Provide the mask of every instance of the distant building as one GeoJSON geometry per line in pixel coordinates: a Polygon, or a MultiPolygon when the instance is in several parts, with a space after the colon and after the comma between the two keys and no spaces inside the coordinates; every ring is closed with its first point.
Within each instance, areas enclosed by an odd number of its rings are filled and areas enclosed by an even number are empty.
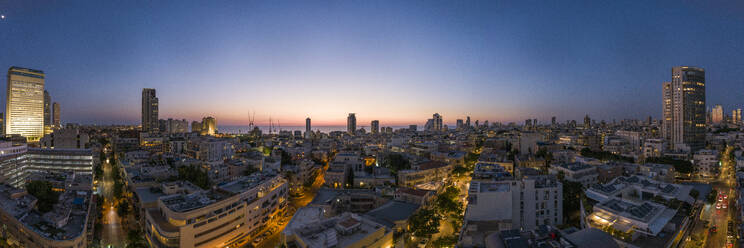
{"type": "Polygon", "coordinates": [[[154,131],[158,131],[158,114],[159,104],[158,99],[156,96],[156,90],[151,88],[144,88],[142,91],[142,111],[141,115],[142,119],[141,123],[142,125],[142,131],[149,132],[154,131]]]}
{"type": "Polygon", "coordinates": [[[374,120],[372,121],[371,122],[371,131],[374,135],[375,134],[379,133],[380,129],[379,124],[379,120],[374,120]]]}
{"type": "Polygon", "coordinates": [[[61,117],[60,119],[61,114],[61,110],[60,105],[58,102],[54,102],[53,105],[53,120],[52,120],[54,128],[60,128],[61,126],[61,117]]]}
{"type": "Polygon", "coordinates": [[[312,134],[311,121],[310,117],[306,118],[305,133],[305,138],[310,138],[312,134]]]}
{"type": "Polygon", "coordinates": [[[347,118],[347,131],[350,135],[354,135],[356,131],[356,120],[355,113],[349,113],[348,117],[347,118]]]}
{"type": "Polygon", "coordinates": [[[23,136],[29,141],[37,141],[44,135],[44,90],[45,76],[44,71],[17,67],[10,67],[8,74],[6,102],[5,134],[17,134],[23,136]]]}
{"type": "Polygon", "coordinates": [[[217,132],[217,128],[216,119],[210,116],[202,118],[202,127],[201,131],[202,135],[213,135],[217,132]]]}
{"type": "Polygon", "coordinates": [[[736,110],[732,110],[732,123],[735,124],[740,124],[742,123],[741,114],[741,109],[734,109],[736,110]]]}
{"type": "Polygon", "coordinates": [[[52,120],[52,114],[53,116],[51,97],[48,91],[44,90],[44,133],[47,134],[51,132],[53,123],[52,120]]]}
{"type": "Polygon", "coordinates": [[[712,122],[715,124],[721,124],[724,119],[724,111],[723,107],[719,104],[716,104],[712,110],[711,113],[712,122]]]}
{"type": "Polygon", "coordinates": [[[672,81],[663,83],[662,90],[663,102],[662,129],[662,136],[667,140],[667,144],[673,151],[695,151],[703,148],[705,143],[706,104],[705,91],[705,71],[701,68],[682,66],[672,67],[672,81]]]}

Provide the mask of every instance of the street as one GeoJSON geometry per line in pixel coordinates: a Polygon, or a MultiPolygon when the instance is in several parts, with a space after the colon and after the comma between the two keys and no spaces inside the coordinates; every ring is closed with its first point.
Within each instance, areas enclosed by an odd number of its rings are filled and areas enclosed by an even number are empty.
{"type": "Polygon", "coordinates": [[[734,151],[732,147],[728,147],[721,155],[721,168],[718,177],[711,181],[707,181],[711,184],[712,189],[718,192],[715,203],[710,203],[706,202],[703,206],[699,217],[696,221],[695,227],[689,235],[693,237],[687,237],[684,247],[700,247],[700,244],[704,244],[703,247],[717,248],[728,247],[733,247],[735,240],[727,237],[729,220],[736,223],[735,203],[734,198],[736,197],[734,173],[734,165],[728,160],[729,154],[734,151]],[[691,239],[702,239],[702,242],[690,242],[691,239]]]}
{"type": "Polygon", "coordinates": [[[103,223],[102,224],[102,239],[101,237],[102,247],[123,247],[125,234],[122,228],[121,221],[117,213],[114,201],[113,191],[114,183],[112,172],[112,165],[106,161],[102,161],[103,171],[103,179],[101,182],[101,194],[104,199],[104,203],[102,207],[103,211],[101,214],[103,223]]]}

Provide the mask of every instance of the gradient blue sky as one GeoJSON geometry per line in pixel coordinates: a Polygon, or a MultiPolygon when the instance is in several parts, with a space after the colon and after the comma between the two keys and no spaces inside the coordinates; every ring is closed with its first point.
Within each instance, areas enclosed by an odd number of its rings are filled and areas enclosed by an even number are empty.
{"type": "Polygon", "coordinates": [[[19,66],[45,70],[47,74],[46,87],[61,105],[63,122],[94,123],[139,123],[141,87],[157,88],[161,117],[196,119],[212,114],[221,125],[247,124],[248,111],[255,111],[258,123],[279,119],[283,125],[302,125],[308,115],[316,125],[344,124],[347,112],[356,112],[361,125],[378,118],[382,125],[421,124],[435,112],[441,113],[448,124],[469,114],[474,119],[508,122],[534,118],[544,121],[555,115],[561,121],[581,118],[587,113],[598,119],[659,117],[661,109],[661,83],[669,79],[672,65],[692,65],[707,69],[707,105],[723,104],[726,110],[744,105],[744,2],[738,1],[322,1],[32,1],[0,0],[0,13],[7,17],[0,21],[0,68],[19,66]]]}

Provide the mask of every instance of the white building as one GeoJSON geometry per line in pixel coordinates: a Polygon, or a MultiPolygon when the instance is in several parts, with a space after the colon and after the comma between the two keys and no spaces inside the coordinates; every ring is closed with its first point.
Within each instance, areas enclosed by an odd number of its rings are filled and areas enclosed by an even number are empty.
{"type": "Polygon", "coordinates": [[[718,173],[719,167],[719,155],[718,151],[714,150],[710,150],[704,149],[705,150],[700,150],[694,153],[693,157],[694,165],[698,174],[704,177],[714,177],[718,173]]]}

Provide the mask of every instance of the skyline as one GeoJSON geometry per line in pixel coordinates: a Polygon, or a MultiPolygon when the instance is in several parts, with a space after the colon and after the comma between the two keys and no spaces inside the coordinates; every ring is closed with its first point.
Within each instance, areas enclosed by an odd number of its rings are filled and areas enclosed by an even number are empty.
{"type": "Polygon", "coordinates": [[[733,107],[743,107],[744,82],[736,75],[742,75],[744,30],[729,28],[744,25],[744,3],[721,1],[716,7],[698,3],[673,4],[661,2],[639,4],[607,2],[546,3],[536,7],[529,3],[487,2],[458,3],[392,2],[361,3],[331,2],[234,3],[221,6],[215,3],[183,2],[132,3],[128,5],[106,2],[47,3],[43,5],[14,1],[0,1],[0,34],[0,47],[4,47],[0,67],[17,66],[43,70],[52,100],[63,106],[62,121],[85,124],[139,124],[141,88],[156,88],[160,102],[160,118],[197,120],[213,115],[220,125],[247,125],[249,112],[255,112],[257,125],[267,125],[269,117],[285,126],[303,126],[305,117],[311,117],[314,126],[343,126],[348,113],[357,113],[359,126],[368,126],[371,120],[380,120],[382,126],[421,125],[436,112],[451,126],[459,118],[519,123],[528,118],[548,123],[553,115],[562,123],[589,114],[592,119],[660,118],[661,84],[669,80],[672,66],[694,66],[706,69],[708,108],[720,103],[728,115],[733,107]]]}

